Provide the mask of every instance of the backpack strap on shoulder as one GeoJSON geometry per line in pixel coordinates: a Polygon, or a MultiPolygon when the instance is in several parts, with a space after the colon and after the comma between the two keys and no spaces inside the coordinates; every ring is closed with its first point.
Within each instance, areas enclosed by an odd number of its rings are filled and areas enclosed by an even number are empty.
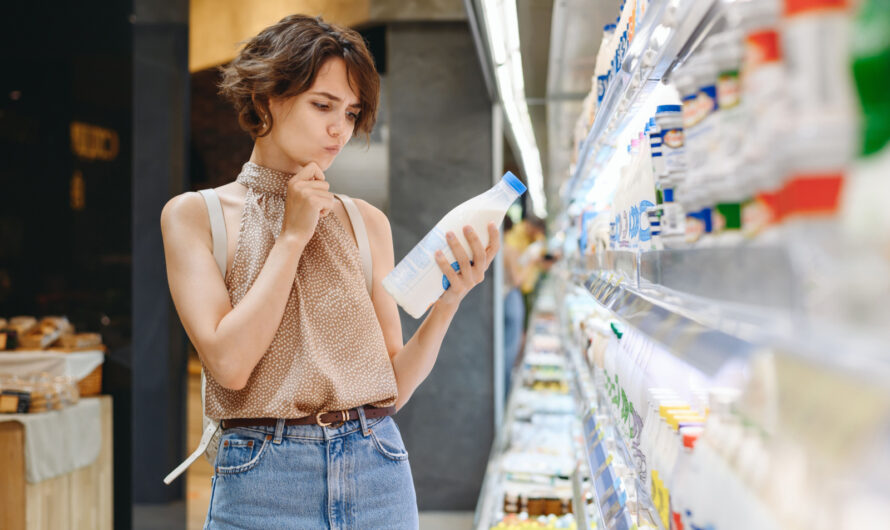
{"type": "MultiPolygon", "coordinates": [[[[213,254],[224,281],[225,280],[227,265],[227,233],[220,201],[214,189],[199,190],[206,204],[211,227],[213,254]]],[[[186,459],[164,478],[164,483],[169,485],[189,467],[197,458],[206,453],[210,461],[214,461],[220,438],[219,423],[203,414],[202,422],[203,430],[201,440],[197,448],[186,459]]],[[[201,377],[201,388],[202,412],[205,408],[206,376],[202,368],[201,377]]]]}
{"type": "Polygon", "coordinates": [[[213,254],[223,278],[225,280],[227,265],[227,233],[219,197],[214,189],[206,189],[199,191],[205,201],[208,211],[211,226],[211,230],[213,245],[213,254]]]}
{"type": "Polygon", "coordinates": [[[338,199],[343,203],[351,222],[354,231],[369,295],[372,293],[373,283],[373,264],[369,241],[365,224],[362,216],[357,206],[351,197],[341,194],[335,194],[338,199]]]}

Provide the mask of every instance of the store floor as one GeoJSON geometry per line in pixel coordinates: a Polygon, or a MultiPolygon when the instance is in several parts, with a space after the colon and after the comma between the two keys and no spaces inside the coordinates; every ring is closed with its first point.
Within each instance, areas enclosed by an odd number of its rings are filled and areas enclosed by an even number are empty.
{"type": "MultiPolygon", "coordinates": [[[[212,467],[206,459],[200,457],[187,471],[187,530],[200,530],[203,525],[209,502],[212,467]]],[[[195,359],[189,365],[188,408],[188,451],[197,446],[201,436],[200,364],[195,359]]],[[[431,512],[420,512],[420,529],[425,530],[459,530],[472,528],[474,512],[431,512]]]]}

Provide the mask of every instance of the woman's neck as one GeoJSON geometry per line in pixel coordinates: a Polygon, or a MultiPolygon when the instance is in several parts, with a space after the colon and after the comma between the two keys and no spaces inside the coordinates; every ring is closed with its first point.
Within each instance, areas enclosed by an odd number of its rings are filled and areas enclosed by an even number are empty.
{"type": "Polygon", "coordinates": [[[267,138],[260,138],[256,139],[249,161],[259,166],[271,169],[285,173],[296,174],[302,169],[302,165],[290,158],[267,138]]]}

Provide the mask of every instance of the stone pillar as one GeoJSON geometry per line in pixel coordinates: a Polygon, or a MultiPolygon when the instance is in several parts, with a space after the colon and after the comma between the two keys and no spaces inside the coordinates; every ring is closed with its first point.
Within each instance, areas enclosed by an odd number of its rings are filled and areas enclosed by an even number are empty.
{"type": "MultiPolygon", "coordinates": [[[[454,206],[492,186],[492,104],[489,100],[469,27],[466,22],[391,23],[387,29],[387,98],[390,109],[390,153],[389,212],[397,262],[454,206]]],[[[420,510],[471,510],[475,507],[494,433],[493,360],[493,284],[490,272],[486,281],[477,287],[464,301],[446,337],[433,372],[395,418],[408,448],[420,510]]],[[[402,312],[403,332],[406,342],[421,324],[402,312]]]]}
{"type": "MultiPolygon", "coordinates": [[[[146,527],[150,518],[138,505],[170,503],[184,499],[184,477],[168,487],[161,480],[185,455],[186,367],[186,340],[169,296],[160,228],[160,213],[167,199],[188,189],[187,164],[189,101],[188,38],[188,0],[135,0],[133,18],[133,194],[132,198],[133,242],[132,441],[133,501],[135,505],[135,528],[146,527]]],[[[181,504],[160,507],[169,526],[185,526],[185,506],[181,504]]]]}

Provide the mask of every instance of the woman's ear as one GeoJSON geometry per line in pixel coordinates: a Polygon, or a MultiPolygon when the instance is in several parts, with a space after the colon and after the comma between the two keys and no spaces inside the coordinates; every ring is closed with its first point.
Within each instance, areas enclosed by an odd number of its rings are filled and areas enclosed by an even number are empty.
{"type": "Polygon", "coordinates": [[[269,102],[257,97],[254,92],[251,97],[255,111],[260,121],[261,129],[258,136],[262,136],[268,133],[272,126],[273,121],[270,109],[269,102]]]}

